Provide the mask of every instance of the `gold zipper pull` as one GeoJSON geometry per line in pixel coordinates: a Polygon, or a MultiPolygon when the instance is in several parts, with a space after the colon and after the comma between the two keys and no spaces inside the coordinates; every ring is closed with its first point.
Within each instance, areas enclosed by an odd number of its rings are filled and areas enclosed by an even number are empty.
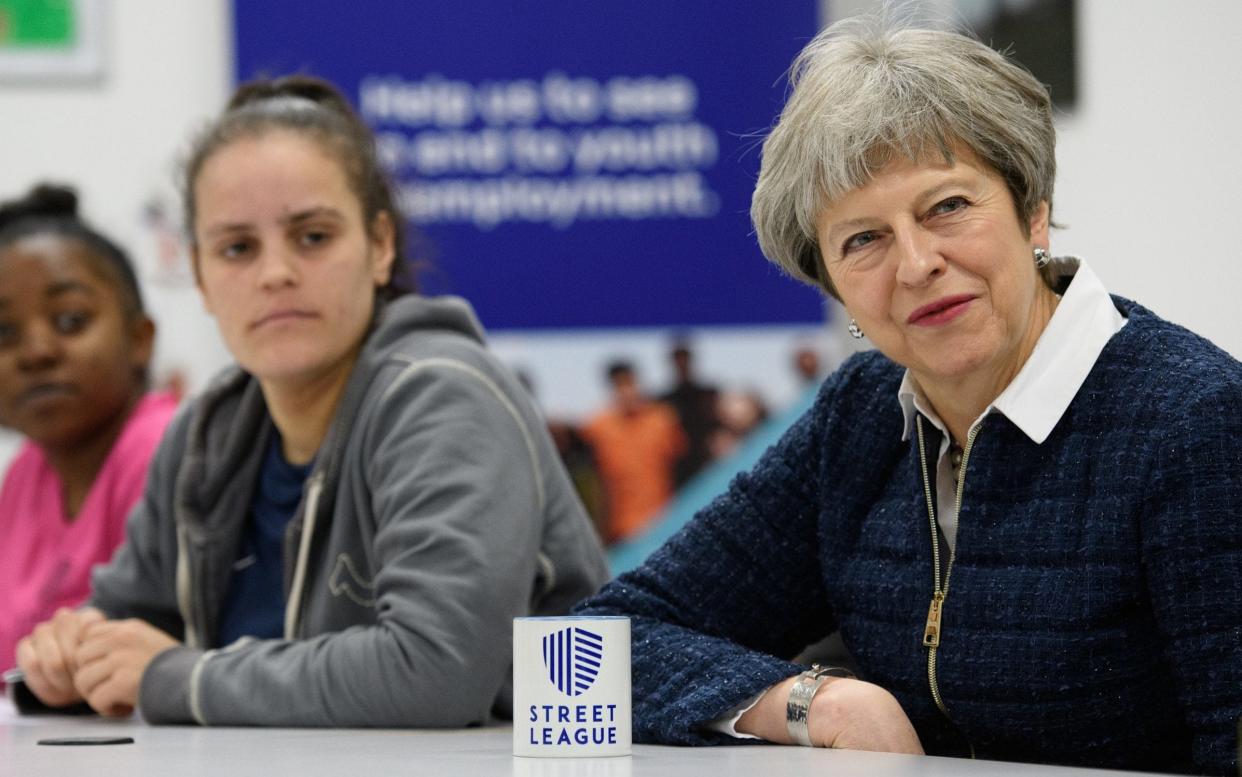
{"type": "Polygon", "coordinates": [[[936,592],[933,596],[929,608],[923,642],[924,647],[938,647],[940,642],[942,608],[945,595],[941,592],[936,592]]]}

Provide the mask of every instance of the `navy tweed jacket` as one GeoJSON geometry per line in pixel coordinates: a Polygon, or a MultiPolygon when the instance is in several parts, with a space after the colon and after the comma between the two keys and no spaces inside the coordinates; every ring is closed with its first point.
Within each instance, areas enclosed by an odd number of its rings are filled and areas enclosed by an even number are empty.
{"type": "Polygon", "coordinates": [[[952,583],[944,609],[938,664],[939,687],[952,720],[941,714],[930,695],[923,632],[932,590],[931,537],[915,441],[902,441],[902,417],[896,394],[903,370],[875,351],[853,357],[826,381],[815,404],[764,457],[640,568],[620,577],[578,608],[582,614],[625,614],[633,618],[634,730],[638,741],[683,744],[740,742],[701,727],[800,668],[786,660],[837,628],[865,678],[892,691],[912,721],[927,753],[1011,760],[1151,770],[1232,774],[1236,768],[1236,732],[1242,701],[1242,364],[1201,338],[1126,299],[1113,300],[1130,322],[1112,338],[1051,436],[1038,446],[999,413],[985,419],[968,462],[952,583]]]}

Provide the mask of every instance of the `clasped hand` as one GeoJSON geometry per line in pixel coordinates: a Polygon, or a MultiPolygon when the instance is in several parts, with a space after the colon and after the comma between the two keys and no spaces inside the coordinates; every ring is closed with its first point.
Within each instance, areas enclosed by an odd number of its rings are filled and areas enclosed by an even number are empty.
{"type": "Polygon", "coordinates": [[[109,620],[97,609],[86,608],[79,610],[60,609],[50,620],[38,625],[30,635],[19,642],[17,648],[18,665],[23,670],[28,688],[44,703],[53,707],[61,707],[84,700],[96,711],[106,716],[122,717],[130,715],[136,707],[143,673],[157,654],[180,643],[169,635],[139,619],[109,620]]]}

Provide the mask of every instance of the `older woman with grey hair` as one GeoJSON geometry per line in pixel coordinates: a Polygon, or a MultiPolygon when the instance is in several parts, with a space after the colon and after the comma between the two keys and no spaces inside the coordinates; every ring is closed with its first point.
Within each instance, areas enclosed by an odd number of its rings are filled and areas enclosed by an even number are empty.
{"type": "Polygon", "coordinates": [[[1242,708],[1242,439],[1242,366],[1213,345],[1131,301],[1110,295],[1085,262],[1051,259],[1050,233],[1055,137],[1047,91],[1023,68],[967,36],[853,20],[832,25],[813,40],[793,65],[791,98],[766,142],[751,213],[763,251],[794,277],[818,285],[844,305],[852,333],[877,347],[850,359],[825,382],[813,408],[746,474],[637,570],[615,580],[578,612],[633,617],[635,733],[643,741],[705,745],[756,738],[771,742],[1155,770],[1227,772],[1236,767],[1234,729],[1242,708]],[[804,647],[836,630],[853,656],[857,673],[790,662],[804,647]]]}

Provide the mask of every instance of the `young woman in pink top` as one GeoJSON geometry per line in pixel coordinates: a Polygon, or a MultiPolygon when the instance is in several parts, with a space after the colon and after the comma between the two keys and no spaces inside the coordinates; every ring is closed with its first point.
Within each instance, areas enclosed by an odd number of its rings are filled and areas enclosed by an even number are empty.
{"type": "Polygon", "coordinates": [[[0,670],[14,665],[15,643],[59,608],[79,605],[89,593],[91,567],[109,560],[123,538],[125,519],[141,495],[150,458],[176,407],[171,396],[146,393],[147,370],[156,328],[144,309],[135,273],[124,251],[78,218],[76,194],[68,188],[38,185],[25,198],[0,205],[0,424],[27,436],[0,487],[0,670]]]}

